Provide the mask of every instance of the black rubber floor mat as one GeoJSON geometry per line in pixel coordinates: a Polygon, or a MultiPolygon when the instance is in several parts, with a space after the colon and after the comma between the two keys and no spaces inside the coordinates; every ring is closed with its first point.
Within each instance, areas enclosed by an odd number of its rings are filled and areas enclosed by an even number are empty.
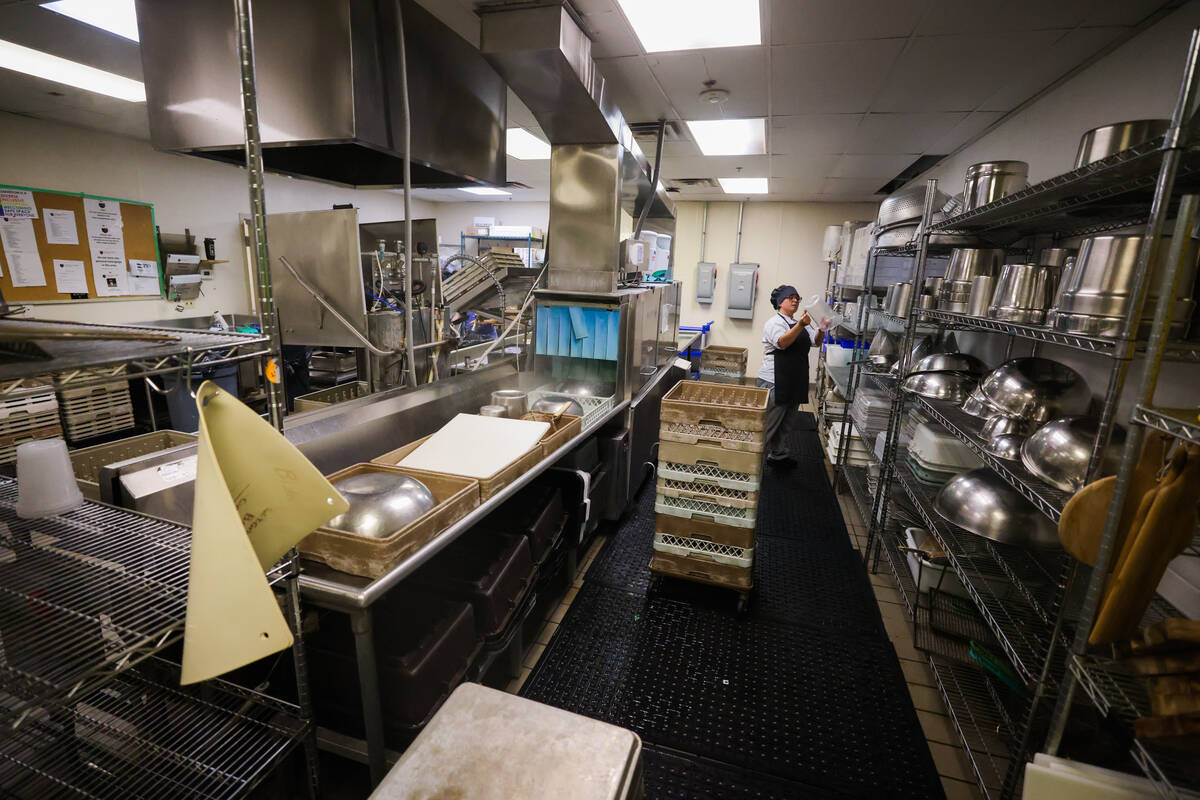
{"type": "Polygon", "coordinates": [[[685,800],[737,798],[741,800],[795,800],[799,798],[828,798],[836,800],[850,796],[817,789],[791,781],[687,754],[647,746],[643,748],[644,783],[646,800],[685,800]]]}
{"type": "Polygon", "coordinates": [[[524,696],[635,730],[648,744],[684,751],[752,771],[856,797],[939,797],[940,786],[893,650],[883,636],[855,636],[807,625],[737,617],[657,596],[646,598],[608,587],[586,583],[521,692],[524,696]]]}
{"type": "Polygon", "coordinates": [[[817,430],[817,426],[815,416],[810,412],[800,412],[794,423],[794,430],[799,431],[813,431],[817,430]]]}
{"type": "Polygon", "coordinates": [[[852,547],[845,551],[813,546],[801,541],[761,535],[755,542],[754,587],[748,612],[751,617],[818,626],[855,634],[877,634],[882,632],[882,620],[862,561],[852,547]]]}

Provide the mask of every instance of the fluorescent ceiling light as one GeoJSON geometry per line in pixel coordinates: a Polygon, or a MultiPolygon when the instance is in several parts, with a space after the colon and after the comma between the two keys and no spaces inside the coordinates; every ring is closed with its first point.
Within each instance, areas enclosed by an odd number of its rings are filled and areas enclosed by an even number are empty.
{"type": "Polygon", "coordinates": [[[761,45],[761,36],[759,0],[617,0],[647,53],[668,51],[756,45],[761,45]]]}
{"type": "Polygon", "coordinates": [[[502,195],[504,196],[511,195],[511,192],[496,188],[490,187],[459,187],[461,191],[478,195],[502,195]]]}
{"type": "Polygon", "coordinates": [[[133,41],[138,42],[139,38],[134,0],[56,0],[52,2],[42,3],[42,7],[133,41]]]}
{"type": "Polygon", "coordinates": [[[762,117],[750,119],[738,119],[687,121],[688,128],[703,154],[707,156],[728,155],[750,155],[765,154],[765,121],[762,117]]]}
{"type": "Polygon", "coordinates": [[[551,149],[550,145],[522,128],[512,128],[507,130],[506,139],[506,150],[508,155],[521,160],[545,160],[551,158],[551,149]]]}
{"type": "Polygon", "coordinates": [[[768,178],[719,178],[718,181],[726,194],[768,194],[768,178]]]}
{"type": "Polygon", "coordinates": [[[145,102],[144,83],[0,39],[0,68],[12,70],[40,78],[132,102],[145,102]]]}

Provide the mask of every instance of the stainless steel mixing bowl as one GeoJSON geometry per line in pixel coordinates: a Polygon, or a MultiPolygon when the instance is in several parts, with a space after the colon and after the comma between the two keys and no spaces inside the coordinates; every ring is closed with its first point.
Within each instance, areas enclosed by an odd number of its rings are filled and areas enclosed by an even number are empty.
{"type": "Polygon", "coordinates": [[[947,371],[949,372],[924,372],[911,375],[904,379],[903,390],[929,399],[961,402],[976,388],[978,377],[966,372],[947,371]]]}
{"type": "Polygon", "coordinates": [[[533,403],[529,410],[542,413],[553,414],[559,413],[565,403],[567,407],[560,413],[583,417],[583,409],[580,403],[570,396],[562,394],[546,394],[533,403]]]}
{"type": "Polygon", "coordinates": [[[949,480],[938,493],[934,505],[939,514],[952,523],[980,536],[999,542],[1024,546],[1053,547],[1059,544],[1057,527],[1031,503],[990,469],[985,467],[958,474],[949,480]]]}
{"type": "Polygon", "coordinates": [[[988,440],[984,446],[985,452],[1002,459],[1014,461],[1019,461],[1021,457],[1021,448],[1026,438],[1013,434],[1004,434],[988,440]]]}
{"type": "Polygon", "coordinates": [[[349,510],[329,521],[326,526],[368,538],[384,538],[408,525],[432,509],[437,504],[434,495],[423,483],[409,476],[390,472],[368,472],[351,476],[336,482],[334,486],[350,504],[349,510]]]}
{"type": "Polygon", "coordinates": [[[989,401],[982,393],[981,388],[976,388],[967,398],[962,404],[961,409],[965,412],[973,416],[985,419],[1001,412],[998,408],[989,401]]]}
{"type": "Polygon", "coordinates": [[[987,370],[986,366],[980,359],[965,353],[935,353],[924,357],[914,363],[909,372],[910,375],[923,372],[931,372],[954,371],[983,375],[987,370]]]}
{"type": "Polygon", "coordinates": [[[982,394],[994,405],[1008,415],[1044,422],[1057,416],[1081,414],[1086,412],[1091,399],[1091,393],[1084,379],[1073,369],[1057,362],[1039,357],[1024,357],[1010,360],[997,367],[981,383],[982,394]]]}
{"type": "MultiPolygon", "coordinates": [[[[1098,432],[1098,423],[1094,418],[1074,416],[1056,419],[1041,427],[1024,442],[1021,451],[1021,460],[1026,469],[1061,491],[1076,492],[1085,485],[1087,467],[1098,432]]],[[[1104,453],[1096,477],[1114,472],[1119,462],[1124,435],[1120,429],[1114,429],[1108,447],[1104,453]]]]}
{"type": "Polygon", "coordinates": [[[1022,418],[1014,417],[1001,413],[996,413],[986,419],[981,429],[980,436],[987,441],[1002,435],[1017,435],[1023,438],[1029,435],[1036,427],[1036,423],[1022,418]]]}
{"type": "Polygon", "coordinates": [[[1074,165],[1076,169],[1164,134],[1170,126],[1170,119],[1144,119],[1111,124],[1092,129],[1084,133],[1080,141],[1074,165]]]}

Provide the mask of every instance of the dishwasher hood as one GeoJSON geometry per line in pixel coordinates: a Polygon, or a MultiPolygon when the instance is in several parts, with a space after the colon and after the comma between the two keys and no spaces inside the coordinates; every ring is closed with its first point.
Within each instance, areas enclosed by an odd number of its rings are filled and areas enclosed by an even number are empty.
{"type": "MultiPolygon", "coordinates": [[[[268,170],[355,187],[399,187],[403,181],[403,116],[395,9],[397,0],[254,0],[253,21],[258,100],[264,163],[268,170]]],[[[233,3],[228,0],[136,0],[151,137],[154,147],[244,165],[244,135],[233,3]]],[[[413,0],[399,0],[403,13],[411,118],[412,183],[423,187],[505,183],[506,86],[478,50],[413,0]]]]}

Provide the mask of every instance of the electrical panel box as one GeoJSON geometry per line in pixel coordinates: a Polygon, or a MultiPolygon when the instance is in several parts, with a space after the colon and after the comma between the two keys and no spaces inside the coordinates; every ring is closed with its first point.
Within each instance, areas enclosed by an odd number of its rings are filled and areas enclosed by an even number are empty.
{"type": "Polygon", "coordinates": [[[753,319],[758,269],[758,264],[731,264],[727,297],[727,316],[731,318],[746,319],[753,319]]]}
{"type": "Polygon", "coordinates": [[[712,262],[697,262],[696,299],[699,304],[711,304],[714,298],[716,275],[716,264],[712,262]]]}

